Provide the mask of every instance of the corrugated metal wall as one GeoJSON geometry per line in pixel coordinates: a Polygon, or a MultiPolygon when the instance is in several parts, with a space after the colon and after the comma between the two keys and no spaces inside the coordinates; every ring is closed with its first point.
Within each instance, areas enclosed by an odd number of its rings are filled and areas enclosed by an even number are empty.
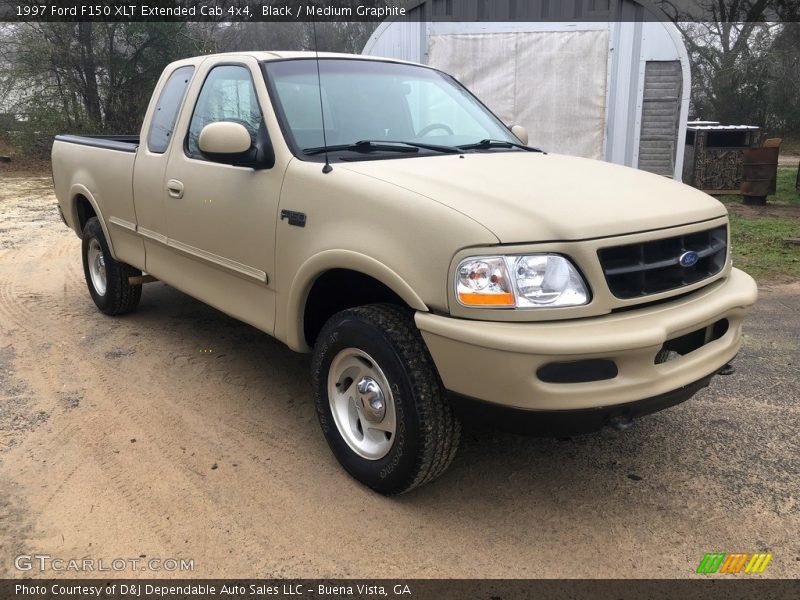
{"type": "Polygon", "coordinates": [[[617,7],[618,0],[428,0],[419,6],[411,8],[407,14],[409,19],[432,18],[452,19],[456,21],[508,21],[567,20],[595,19],[600,20],[614,19],[612,13],[617,7]]]}
{"type": "Polygon", "coordinates": [[[682,71],[680,61],[647,61],[645,68],[645,76],[641,123],[641,129],[639,149],[639,168],[654,173],[671,177],[675,168],[676,138],[678,131],[682,82],[682,71]]]}

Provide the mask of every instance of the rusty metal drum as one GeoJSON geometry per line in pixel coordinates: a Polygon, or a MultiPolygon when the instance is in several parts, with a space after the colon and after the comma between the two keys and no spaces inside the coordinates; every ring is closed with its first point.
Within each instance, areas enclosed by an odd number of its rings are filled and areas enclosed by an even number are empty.
{"type": "Polygon", "coordinates": [[[743,154],[743,177],[740,190],[745,204],[756,205],[765,205],[768,194],[774,192],[774,188],[777,172],[779,148],[775,147],[747,148],[743,154]]]}

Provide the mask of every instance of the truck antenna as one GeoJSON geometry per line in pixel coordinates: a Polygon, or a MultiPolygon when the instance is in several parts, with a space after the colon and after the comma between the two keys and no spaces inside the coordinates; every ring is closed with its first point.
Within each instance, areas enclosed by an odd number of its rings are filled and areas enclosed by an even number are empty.
{"type": "Polygon", "coordinates": [[[325,123],[323,99],[321,82],[320,65],[318,47],[316,28],[316,18],[312,21],[314,44],[315,56],[318,81],[319,100],[321,116],[325,164],[322,169],[322,173],[326,174],[332,171],[332,167],[330,164],[328,154],[325,123]]]}

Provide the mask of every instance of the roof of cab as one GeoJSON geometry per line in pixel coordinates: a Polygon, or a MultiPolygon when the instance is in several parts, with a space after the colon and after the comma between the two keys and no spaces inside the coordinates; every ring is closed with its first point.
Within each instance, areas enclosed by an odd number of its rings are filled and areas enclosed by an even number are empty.
{"type": "Polygon", "coordinates": [[[166,68],[173,69],[177,67],[190,65],[196,67],[209,59],[221,60],[248,57],[261,61],[304,59],[323,58],[339,58],[343,59],[377,61],[424,66],[419,63],[392,58],[356,54],[325,52],[316,53],[312,51],[243,51],[202,55],[174,61],[166,68]]]}
{"type": "Polygon", "coordinates": [[[222,58],[229,58],[237,56],[248,56],[260,61],[315,58],[317,55],[321,58],[336,58],[396,62],[410,64],[419,64],[408,61],[393,58],[344,53],[326,52],[319,52],[318,54],[313,51],[242,51],[238,52],[232,52],[203,55],[195,57],[195,59],[222,58]]]}

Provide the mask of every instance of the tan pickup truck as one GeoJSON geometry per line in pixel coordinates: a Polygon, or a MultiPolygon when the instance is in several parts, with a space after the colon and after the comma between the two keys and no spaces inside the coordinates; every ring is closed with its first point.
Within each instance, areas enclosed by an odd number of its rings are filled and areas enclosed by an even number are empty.
{"type": "Polygon", "coordinates": [[[311,352],[313,390],[321,427],[335,456],[353,477],[381,493],[398,494],[430,481],[444,471],[458,450],[461,416],[476,414],[515,429],[564,434],[627,425],[631,419],[688,399],[734,358],[740,347],[742,319],[758,295],[752,278],[731,266],[726,208],[704,193],[662,177],[601,162],[550,154],[528,146],[524,128],[506,126],[451,76],[426,66],[360,56],[275,52],[254,52],[197,57],[168,65],[157,85],[138,137],[57,136],[52,153],[56,193],[65,223],[81,237],[85,276],[92,299],[102,312],[112,316],[135,310],[142,292],[143,272],[268,333],[298,352],[311,352]]]}

